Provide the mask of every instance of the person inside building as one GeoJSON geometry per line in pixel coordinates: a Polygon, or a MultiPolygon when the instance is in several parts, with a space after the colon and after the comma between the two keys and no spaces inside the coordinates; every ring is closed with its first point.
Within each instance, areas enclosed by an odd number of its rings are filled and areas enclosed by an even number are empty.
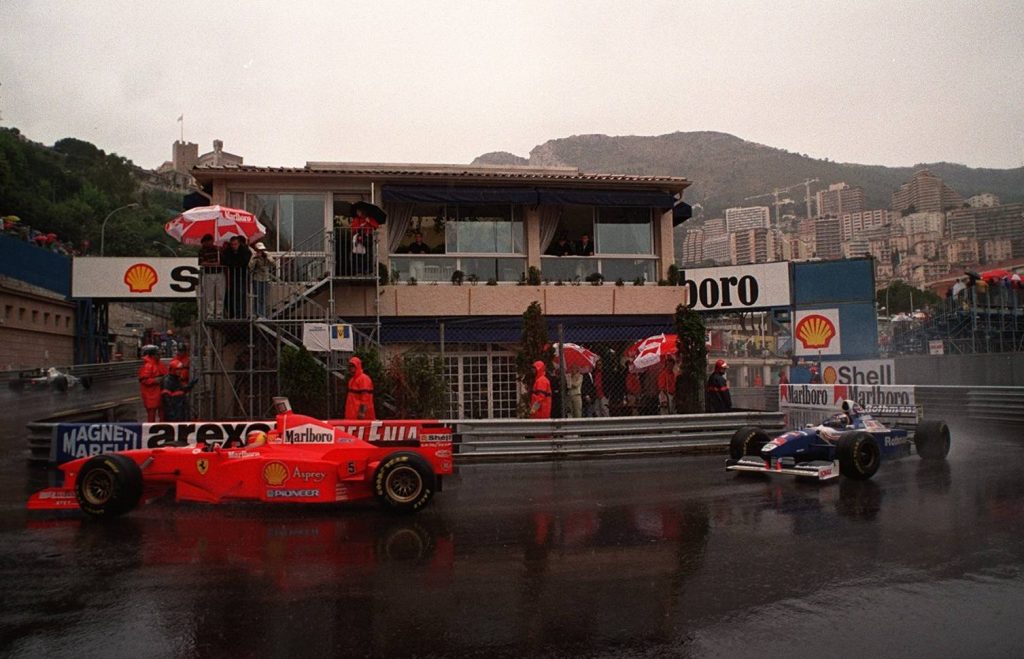
{"type": "Polygon", "coordinates": [[[568,240],[567,234],[562,233],[554,243],[548,248],[548,255],[555,256],[573,256],[575,253],[575,248],[572,242],[568,240]]]}
{"type": "Polygon", "coordinates": [[[159,357],[159,349],[156,345],[146,344],[141,351],[143,364],[138,372],[141,398],[146,412],[148,422],[153,423],[163,418],[162,405],[162,389],[163,379],[167,372],[159,357]]]}
{"type": "Polygon", "coordinates": [[[728,364],[724,359],[718,359],[715,364],[714,370],[708,379],[706,389],[706,398],[709,411],[717,413],[728,412],[732,411],[732,403],[730,390],[726,375],[728,364]]]}
{"type": "Polygon", "coordinates": [[[594,246],[588,234],[582,234],[576,246],[576,255],[581,256],[594,256],[594,246]]]}
{"type": "Polygon", "coordinates": [[[534,362],[534,378],[531,390],[530,405],[530,418],[535,419],[547,419],[551,418],[552,392],[550,381],[545,372],[545,366],[543,361],[538,360],[534,362]]]}
{"type": "Polygon", "coordinates": [[[408,253],[413,254],[426,254],[430,252],[430,248],[427,244],[423,242],[423,236],[421,232],[418,231],[414,233],[414,240],[408,247],[408,253]]]}
{"type": "Polygon", "coordinates": [[[345,418],[352,420],[375,420],[374,395],[374,387],[373,382],[369,375],[364,371],[361,359],[354,356],[349,359],[349,379],[347,385],[347,393],[345,409],[345,418]]]}
{"type": "Polygon", "coordinates": [[[215,244],[212,234],[204,234],[201,239],[201,243],[198,255],[198,264],[201,270],[201,301],[203,312],[205,318],[215,318],[223,316],[223,302],[225,294],[225,273],[221,266],[220,251],[215,244]]]}
{"type": "Polygon", "coordinates": [[[657,378],[657,382],[659,405],[659,414],[673,414],[675,410],[676,383],[678,375],[675,359],[671,354],[665,359],[657,378]]]}

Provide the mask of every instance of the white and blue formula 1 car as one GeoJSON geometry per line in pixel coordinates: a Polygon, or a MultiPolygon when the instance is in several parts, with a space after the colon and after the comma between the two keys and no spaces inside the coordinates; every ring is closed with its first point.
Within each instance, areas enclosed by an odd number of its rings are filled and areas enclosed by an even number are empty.
{"type": "Polygon", "coordinates": [[[760,428],[747,426],[735,431],[730,443],[730,456],[725,465],[728,471],[788,474],[823,481],[844,477],[860,480],[870,479],[877,471],[882,461],[910,456],[913,447],[921,458],[927,460],[944,460],[949,452],[951,438],[949,428],[944,421],[919,421],[912,436],[906,429],[891,428],[864,412],[854,401],[844,400],[841,404],[841,412],[814,426],[789,431],[772,438],[760,428]]]}

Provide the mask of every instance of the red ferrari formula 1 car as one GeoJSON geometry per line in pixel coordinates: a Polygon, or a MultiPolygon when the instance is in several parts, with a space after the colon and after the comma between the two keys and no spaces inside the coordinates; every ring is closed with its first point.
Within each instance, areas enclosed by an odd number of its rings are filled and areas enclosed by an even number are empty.
{"type": "Polygon", "coordinates": [[[155,499],[173,488],[178,501],[217,503],[236,501],[257,501],[277,503],[334,503],[378,498],[387,508],[411,513],[424,507],[441,487],[442,477],[453,473],[451,433],[443,430],[424,430],[415,441],[403,442],[401,447],[378,447],[326,422],[292,412],[286,399],[277,399],[276,428],[236,448],[203,444],[131,450],[78,459],[61,465],[65,478],[63,486],[36,492],[28,501],[29,510],[65,510],[77,508],[93,517],[111,517],[131,511],[141,501],[155,499]]]}

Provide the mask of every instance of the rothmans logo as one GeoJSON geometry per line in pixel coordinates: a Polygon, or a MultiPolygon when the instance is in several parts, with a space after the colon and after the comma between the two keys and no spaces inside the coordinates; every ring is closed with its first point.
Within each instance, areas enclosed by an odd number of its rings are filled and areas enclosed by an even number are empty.
{"type": "Polygon", "coordinates": [[[287,429],[285,433],[285,442],[296,444],[329,444],[334,443],[334,433],[333,429],[327,429],[311,424],[306,424],[296,427],[287,429]]]}

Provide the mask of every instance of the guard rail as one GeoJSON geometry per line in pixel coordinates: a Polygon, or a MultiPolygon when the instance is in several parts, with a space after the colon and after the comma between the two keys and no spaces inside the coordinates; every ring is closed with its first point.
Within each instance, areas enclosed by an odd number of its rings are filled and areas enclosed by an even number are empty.
{"type": "MultiPolygon", "coordinates": [[[[142,364],[141,360],[126,361],[95,364],[85,364],[70,366],[56,366],[57,370],[63,373],[69,373],[79,378],[88,377],[94,382],[117,380],[135,376],[142,364]]],[[[0,381],[5,387],[8,382],[19,379],[20,373],[33,369],[19,369],[21,370],[0,371],[0,381]]]]}
{"type": "Polygon", "coordinates": [[[543,460],[614,455],[718,451],[727,446],[733,433],[741,426],[756,425],[770,432],[784,430],[783,414],[776,412],[762,412],[748,411],[718,414],[683,415],[542,420],[465,420],[453,422],[457,436],[456,461],[460,463],[511,460],[543,460]]]}
{"type": "Polygon", "coordinates": [[[27,424],[28,435],[27,439],[30,451],[29,458],[30,462],[51,463],[52,447],[57,426],[62,423],[105,423],[134,420],[140,398],[135,396],[64,411],[27,424]]]}

